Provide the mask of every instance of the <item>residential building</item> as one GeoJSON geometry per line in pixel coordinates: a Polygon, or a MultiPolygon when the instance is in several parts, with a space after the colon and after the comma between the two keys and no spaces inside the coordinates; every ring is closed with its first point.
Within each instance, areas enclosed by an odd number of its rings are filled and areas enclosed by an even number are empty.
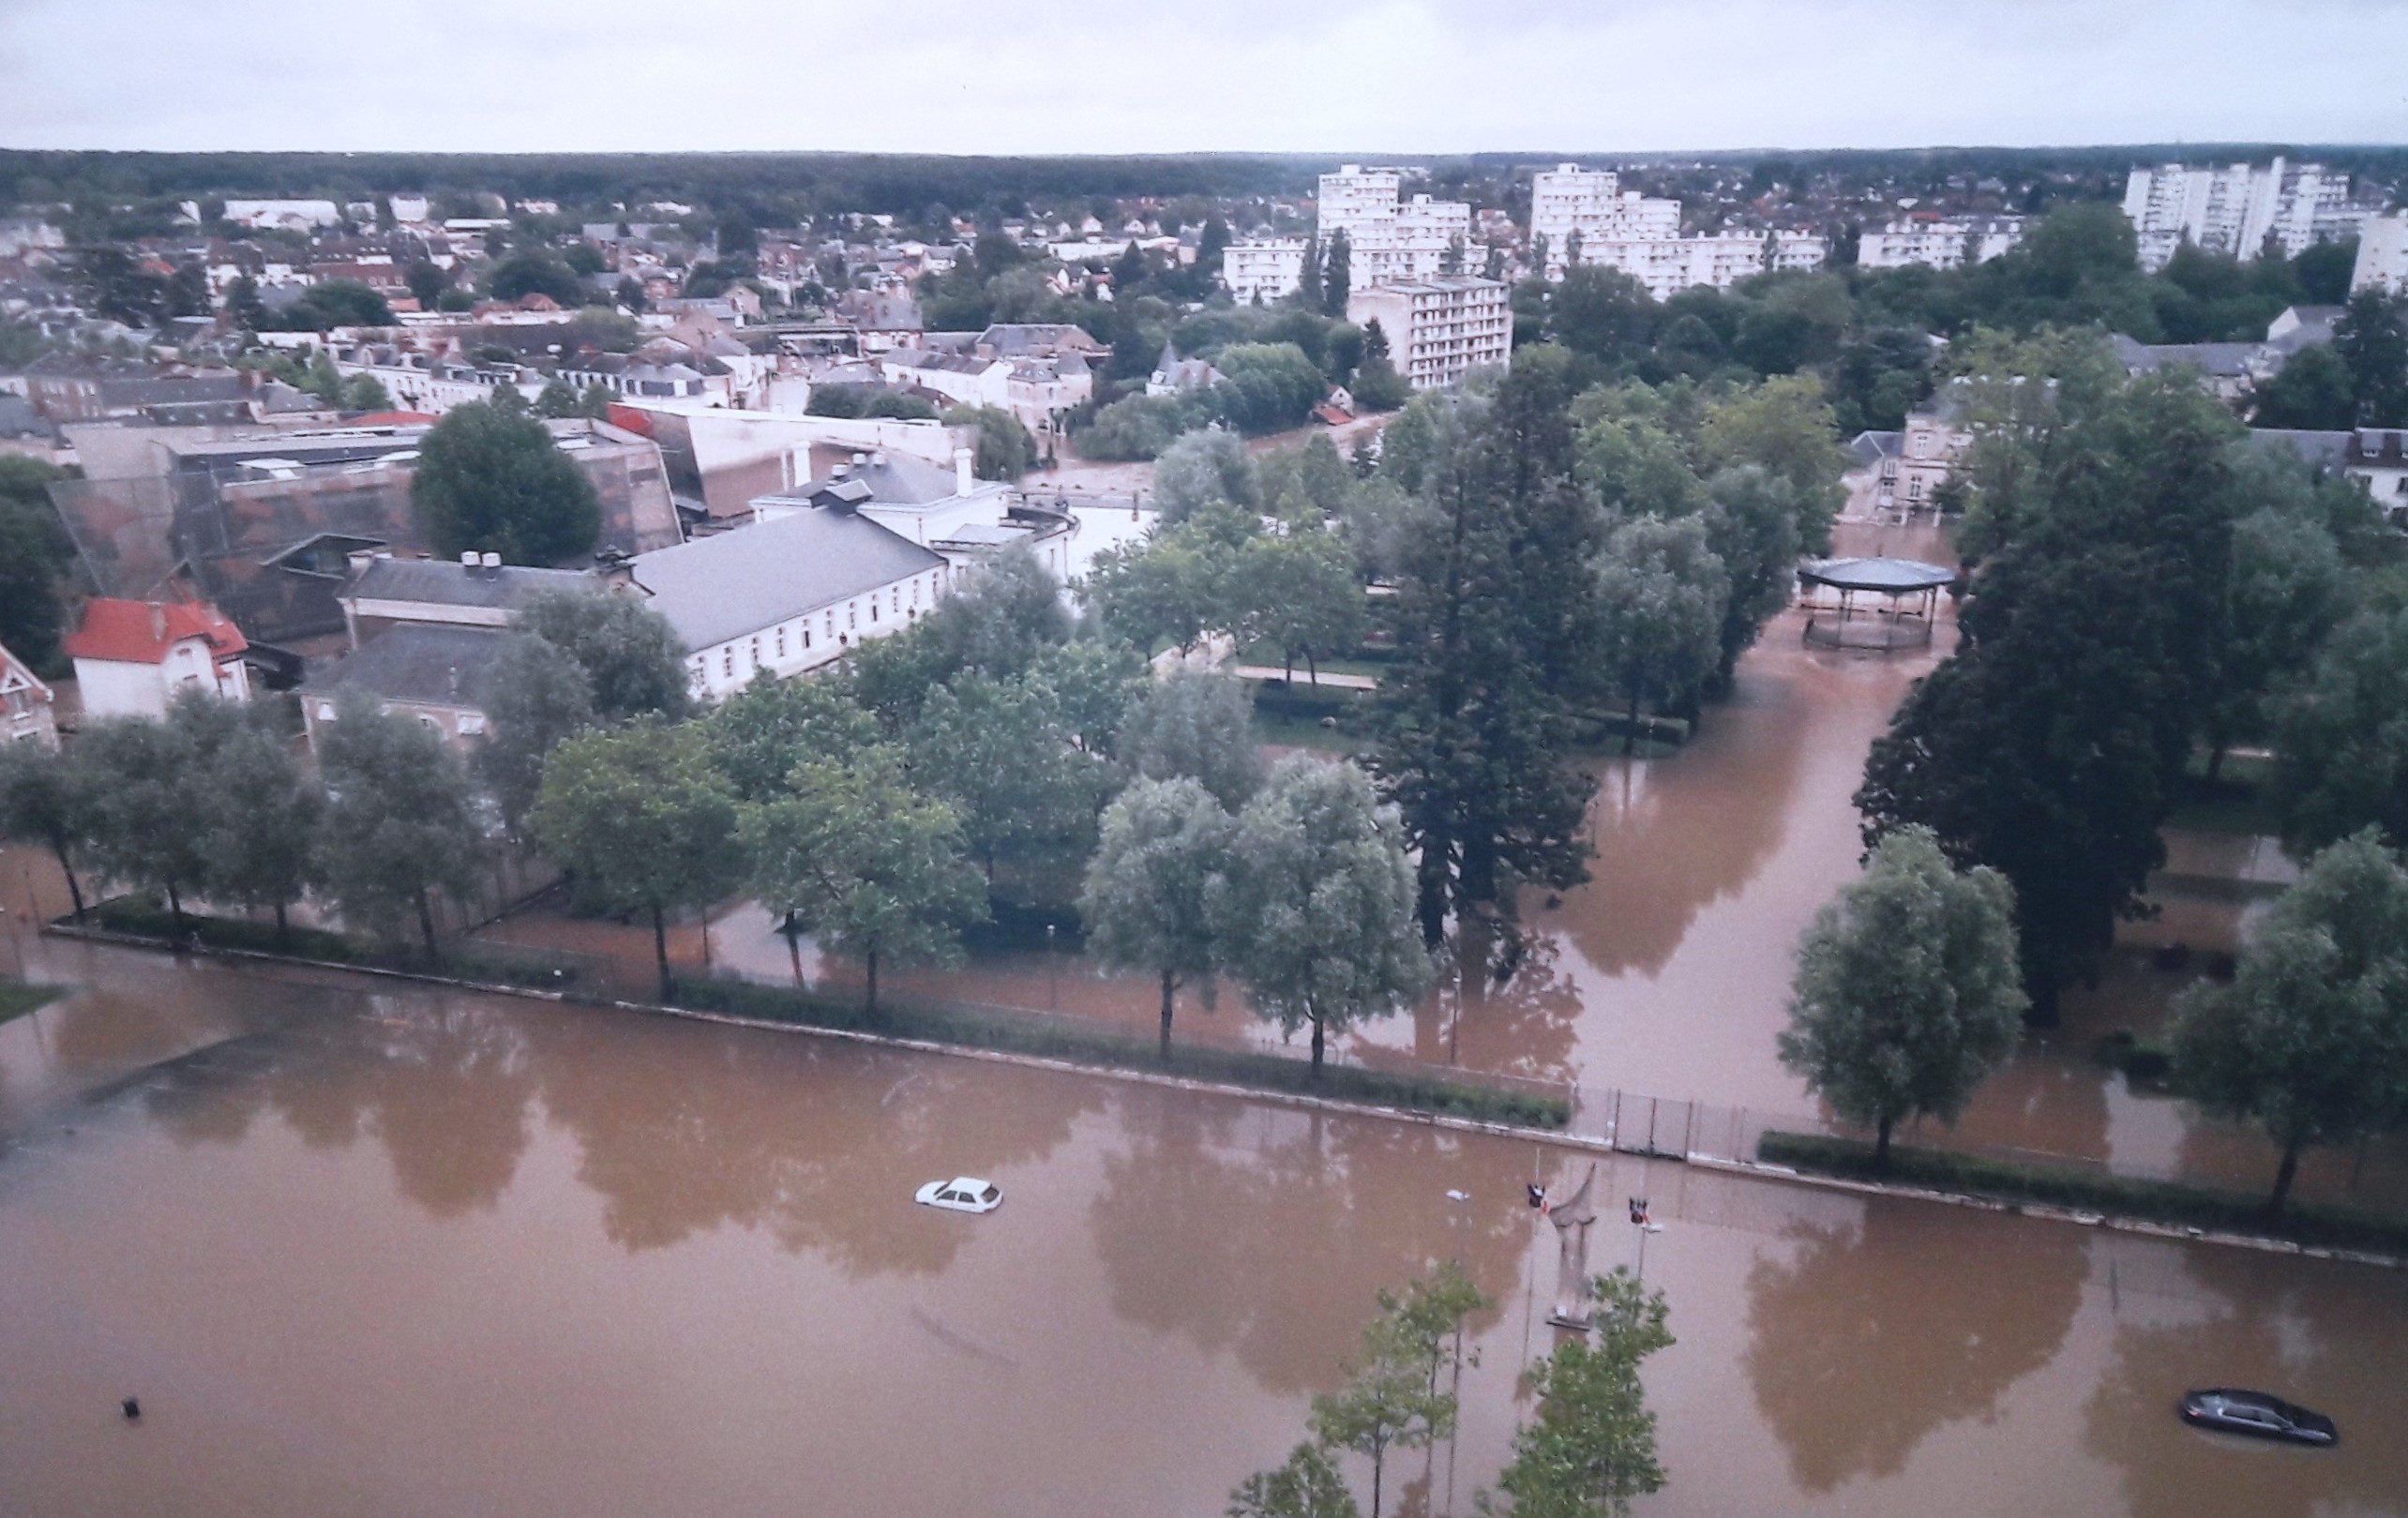
{"type": "Polygon", "coordinates": [[[2252,443],[2262,447],[2288,447],[2325,473],[2339,473],[2362,487],[2393,526],[2408,532],[2408,428],[2360,428],[2352,429],[2320,430],[2252,428],[2248,435],[2252,443]]]}
{"type": "Polygon", "coordinates": [[[1821,235],[1793,231],[1768,231],[1679,237],[1582,242],[1581,262],[1616,268],[1639,281],[1655,300],[1663,301],[1694,286],[1725,291],[1739,280],[1762,273],[1781,271],[1811,272],[1823,266],[1828,249],[1821,235]]]}
{"type": "Polygon", "coordinates": [[[1237,305],[1269,304],[1300,290],[1306,240],[1300,238],[1272,238],[1231,242],[1224,248],[1222,280],[1237,305]]]}
{"type": "Polygon", "coordinates": [[[2123,334],[2111,335],[2110,345],[2129,374],[2134,376],[2177,367],[2191,368],[2219,400],[2235,405],[2247,399],[2256,389],[2280,372],[2292,351],[2267,342],[2231,342],[2145,345],[2123,334]]]}
{"type": "Polygon", "coordinates": [[[423,224],[429,220],[431,207],[429,198],[423,195],[392,195],[387,198],[388,208],[395,222],[405,227],[423,224]]]}
{"type": "Polygon", "coordinates": [[[1591,247],[1635,241],[1664,241],[1680,236],[1680,203],[1620,190],[1618,174],[1566,163],[1533,175],[1530,223],[1533,255],[1544,238],[1544,277],[1558,279],[1567,266],[1575,237],[1584,261],[1593,262],[1588,251],[1591,247]]]}
{"type": "Polygon", "coordinates": [[[1876,519],[1895,511],[1904,433],[1893,430],[1868,430],[1859,433],[1847,446],[1850,463],[1841,479],[1847,497],[1842,515],[1848,519],[1876,519]]]}
{"type": "Polygon", "coordinates": [[[1439,202],[1423,193],[1399,203],[1403,171],[1344,165],[1337,173],[1320,175],[1317,206],[1319,238],[1324,254],[1340,231],[1346,233],[1349,249],[1349,289],[1362,289],[1401,280],[1425,279],[1441,274],[1452,250],[1467,259],[1471,229],[1470,207],[1463,202],[1439,202]]]}
{"type": "Polygon", "coordinates": [[[834,508],[852,511],[913,543],[936,550],[956,569],[974,567],[1006,547],[1023,543],[1058,579],[1067,580],[1071,568],[1069,535],[1073,524],[1063,512],[1029,505],[1004,482],[977,480],[972,473],[972,449],[957,448],[951,471],[909,455],[858,450],[796,488],[759,497],[752,503],[755,520],[773,520],[803,511],[834,508]]]}
{"type": "Polygon", "coordinates": [[[2287,354],[2295,354],[2304,347],[2327,345],[2332,341],[2334,325],[2347,308],[2340,306],[2294,306],[2286,308],[2269,323],[2265,339],[2266,343],[2287,354]]]}
{"type": "Polygon", "coordinates": [[[1148,381],[1145,392],[1149,397],[1160,398],[1210,387],[1223,377],[1207,359],[1181,357],[1173,343],[1166,340],[1148,381]]]}
{"type": "Polygon", "coordinates": [[[950,588],[951,569],[942,556],[844,506],[804,509],[634,558],[625,572],[677,633],[686,655],[690,689],[699,699],[722,700],[764,669],[780,679],[823,666],[863,640],[900,632],[935,606],[950,588]]]}
{"type": "Polygon", "coordinates": [[[221,213],[224,220],[255,229],[282,229],[307,232],[317,227],[339,225],[343,218],[340,209],[329,199],[228,199],[221,213]]]}
{"type": "Polygon", "coordinates": [[[1932,508],[1934,498],[1973,444],[1974,438],[1967,413],[1968,393],[1962,380],[1941,387],[1931,399],[1908,413],[1896,445],[1895,484],[1886,503],[1909,512],[1932,508]]]}
{"type": "Polygon", "coordinates": [[[56,748],[57,737],[53,712],[54,693],[28,666],[4,646],[0,646],[0,745],[21,742],[32,742],[56,748]]]}
{"type": "Polygon", "coordinates": [[[1507,363],[1512,344],[1512,321],[1506,283],[1470,275],[1452,275],[1358,288],[1349,293],[1347,318],[1360,327],[1377,320],[1388,341],[1394,368],[1416,389],[1437,388],[1456,383],[1474,367],[1507,363]]]}
{"type": "Polygon", "coordinates": [[[1857,256],[1859,267],[1889,268],[1921,265],[1945,271],[1988,262],[2015,247],[2023,237],[2025,218],[2013,216],[1959,217],[1921,212],[1862,233],[1857,256]]]}
{"type": "Polygon", "coordinates": [[[97,597],[85,603],[79,624],[64,645],[73,662],[83,713],[87,717],[131,716],[163,718],[172,699],[185,688],[200,689],[230,700],[248,701],[251,690],[244,656],[248,643],[234,624],[207,602],[165,602],[97,597]]]}
{"type": "Polygon", "coordinates": [[[354,651],[394,626],[416,625],[498,631],[513,626],[529,603],[544,594],[601,592],[608,588],[595,576],[582,571],[501,564],[498,554],[464,552],[458,561],[398,557],[387,551],[366,549],[348,554],[349,579],[338,598],[343,611],[349,644],[354,651]]]}
{"type": "Polygon", "coordinates": [[[2408,293],[2408,211],[2398,211],[2364,221],[2351,283],[2352,293],[2368,289],[2384,289],[2395,293],[2408,293]]]}
{"type": "Polygon", "coordinates": [[[313,668],[298,688],[305,727],[313,750],[324,728],[337,720],[339,698],[347,691],[361,691],[376,698],[384,711],[411,716],[440,734],[454,748],[464,751],[488,732],[487,691],[506,635],[496,629],[423,624],[395,625],[336,659],[313,668]]]}
{"type": "Polygon", "coordinates": [[[2292,258],[2317,242],[2356,235],[2365,214],[2350,203],[2348,176],[2314,163],[2291,164],[2278,155],[2266,168],[2239,163],[2221,168],[2191,168],[2176,163],[2134,168],[2130,173],[2123,207],[2137,234],[2141,266],[2149,273],[2161,269],[2185,240],[2205,250],[2245,260],[2256,259],[2270,246],[2292,258]]]}

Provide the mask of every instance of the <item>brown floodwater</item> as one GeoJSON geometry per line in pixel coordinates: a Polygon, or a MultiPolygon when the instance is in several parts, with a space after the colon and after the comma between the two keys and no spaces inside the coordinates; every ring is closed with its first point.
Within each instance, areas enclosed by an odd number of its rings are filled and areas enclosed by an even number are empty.
{"type": "MultiPolygon", "coordinates": [[[[1554,1252],[1521,1198],[1523,1181],[1576,1168],[1541,1147],[950,1058],[345,978],[249,970],[52,942],[33,950],[34,973],[86,988],[1,1030],[0,1507],[12,1515],[614,1514],[811,1512],[1207,1515],[1300,1437],[1309,1394],[1336,1386],[1374,1294],[1438,1258],[1461,1258],[1495,1304],[1472,1318],[1459,1437],[1391,1465],[1392,1511],[1468,1512],[1528,1408],[1518,1375],[1546,1346],[1554,1252]],[[913,1187],[963,1171],[996,1180],[1007,1201],[984,1219],[914,1207],[913,1187]]],[[[2398,1273],[1806,1190],[1620,1155],[1603,1165],[1598,1266],[1634,1257],[1616,1198],[1646,1192],[1665,1229],[1647,1241],[1647,1279],[1667,1290],[1678,1344],[1647,1372],[1672,1484],[1641,1513],[1912,1515],[2071,1512],[2205,1518],[2408,1513],[2408,1441],[2396,1436],[2408,1315],[2398,1273]],[[2316,1454],[2236,1445],[2182,1429],[2172,1404],[2190,1385],[2259,1383],[2336,1415],[2345,1443],[2316,1454]]]]}

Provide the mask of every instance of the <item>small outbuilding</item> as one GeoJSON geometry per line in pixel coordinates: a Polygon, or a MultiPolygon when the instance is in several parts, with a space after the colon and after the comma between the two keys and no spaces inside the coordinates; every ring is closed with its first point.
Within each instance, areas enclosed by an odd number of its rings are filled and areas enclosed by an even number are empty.
{"type": "Polygon", "coordinates": [[[1799,585],[1812,595],[1804,638],[1808,643],[1825,647],[1883,651],[1927,646],[1931,641],[1939,594],[1958,583],[1959,572],[1951,567],[1916,560],[1854,557],[1827,560],[1798,569],[1799,585]]]}

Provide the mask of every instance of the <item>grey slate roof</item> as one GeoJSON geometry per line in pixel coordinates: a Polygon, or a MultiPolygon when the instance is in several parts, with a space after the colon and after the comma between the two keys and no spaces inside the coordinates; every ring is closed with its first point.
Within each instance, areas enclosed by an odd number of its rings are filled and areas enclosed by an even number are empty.
{"type": "Polygon", "coordinates": [[[494,569],[471,570],[454,561],[382,558],[372,560],[345,591],[346,595],[359,598],[447,606],[518,609],[537,594],[551,591],[601,591],[607,588],[593,576],[578,571],[506,565],[494,569]]]}
{"type": "Polygon", "coordinates": [[[2262,449],[2288,446],[2312,466],[2326,471],[2340,469],[2349,459],[2355,434],[2349,430],[2250,428],[2247,436],[2250,445],[2262,449]]]}
{"type": "Polygon", "coordinates": [[[1899,456],[1902,450],[1903,433],[1893,430],[1865,430],[1859,433],[1847,445],[1848,451],[1859,467],[1874,467],[1882,458],[1899,456]]]}
{"type": "Polygon", "coordinates": [[[335,661],[313,669],[299,687],[305,695],[330,695],[344,689],[360,689],[388,701],[482,709],[488,682],[507,634],[497,630],[404,624],[396,626],[335,661]]]}
{"type": "Polygon", "coordinates": [[[848,510],[814,509],[638,556],[630,564],[634,581],[654,594],[650,607],[669,621],[691,654],[941,565],[941,556],[848,510]]]}

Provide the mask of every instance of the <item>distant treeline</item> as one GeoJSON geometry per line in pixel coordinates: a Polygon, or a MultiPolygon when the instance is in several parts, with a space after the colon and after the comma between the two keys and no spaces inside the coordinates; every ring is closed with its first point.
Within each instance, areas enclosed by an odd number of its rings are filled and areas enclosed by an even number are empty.
{"type": "MultiPolygon", "coordinates": [[[[71,203],[82,209],[145,201],[279,196],[360,200],[399,190],[440,196],[488,192],[581,206],[666,199],[791,218],[851,212],[919,216],[932,206],[1017,215],[1031,203],[1310,194],[1317,173],[1337,167],[1331,156],[1218,154],[1023,157],[813,153],[638,154],[214,153],[0,150],[0,204],[71,203]]],[[[2158,144],[2043,148],[1942,147],[1920,149],[1621,154],[1567,151],[1405,156],[1402,161],[1426,164],[1437,186],[1508,181],[1519,171],[1575,160],[1642,167],[1698,163],[1750,166],[1763,183],[1941,181],[1957,173],[2014,181],[2064,173],[2115,185],[2132,164],[2175,160],[2203,164],[2265,160],[2277,153],[2389,182],[2408,179],[2408,145],[2158,144]]],[[[1353,161],[1398,161],[1392,155],[1348,154],[1353,161]]]]}

